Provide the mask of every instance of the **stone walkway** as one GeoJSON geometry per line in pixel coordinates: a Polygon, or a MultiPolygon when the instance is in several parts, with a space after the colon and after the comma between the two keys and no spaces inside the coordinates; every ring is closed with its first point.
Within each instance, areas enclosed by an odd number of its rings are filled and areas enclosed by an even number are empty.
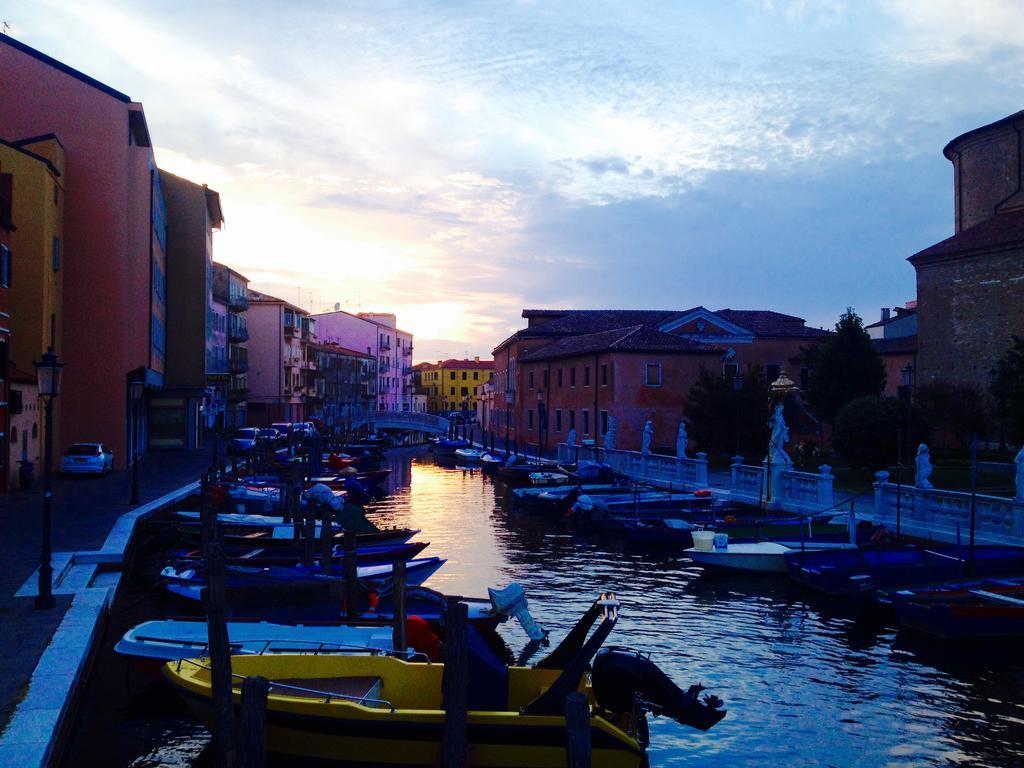
{"type": "MultiPolygon", "coordinates": [[[[0,668],[0,733],[6,725],[14,706],[23,694],[26,683],[71,602],[69,596],[58,596],[56,609],[35,611],[33,598],[15,598],[14,594],[38,567],[41,539],[42,480],[37,476],[36,488],[30,492],[13,491],[0,497],[0,612],[0,640],[4,645],[2,655],[5,663],[0,668]]],[[[54,552],[99,549],[119,516],[130,510],[131,473],[122,469],[103,478],[81,477],[55,478],[54,488],[52,548],[54,552]]],[[[139,468],[140,499],[144,504],[196,479],[210,462],[210,451],[153,453],[142,459],[139,468]]]]}

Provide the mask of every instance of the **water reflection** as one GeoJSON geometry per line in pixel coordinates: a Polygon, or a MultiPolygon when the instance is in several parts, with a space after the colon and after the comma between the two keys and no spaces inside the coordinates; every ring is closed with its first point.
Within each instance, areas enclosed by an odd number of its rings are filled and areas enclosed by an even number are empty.
{"type": "MultiPolygon", "coordinates": [[[[448,558],[448,563],[429,584],[450,593],[485,596],[487,587],[518,581],[526,588],[535,617],[559,639],[601,590],[615,589],[623,604],[620,622],[610,641],[647,651],[680,685],[701,681],[726,701],[730,715],[706,735],[662,719],[652,720],[650,758],[652,766],[847,766],[960,764],[1010,766],[1024,765],[1024,669],[1018,648],[939,650],[935,644],[897,633],[885,620],[812,598],[784,578],[711,578],[687,560],[635,550],[613,541],[583,539],[567,525],[514,513],[505,487],[476,470],[435,466],[426,451],[404,451],[390,456],[392,494],[373,505],[371,513],[380,524],[408,525],[422,529],[419,539],[432,542],[428,553],[448,558]]],[[[90,723],[101,736],[86,741],[78,755],[97,759],[66,764],[157,766],[190,766],[208,741],[206,735],[170,704],[126,702],[126,687],[108,684],[96,700],[116,714],[90,723]],[[114,737],[128,755],[114,764],[102,746],[114,737]]],[[[528,639],[517,625],[505,625],[501,631],[511,649],[518,654],[528,639]]],[[[145,696],[167,701],[150,690],[145,696]]]]}

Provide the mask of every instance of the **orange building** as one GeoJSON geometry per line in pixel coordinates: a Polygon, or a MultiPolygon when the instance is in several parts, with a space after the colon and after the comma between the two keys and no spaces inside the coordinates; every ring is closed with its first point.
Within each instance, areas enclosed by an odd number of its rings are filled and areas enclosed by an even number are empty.
{"type": "Polygon", "coordinates": [[[494,390],[489,429],[500,444],[506,438],[521,449],[530,446],[550,450],[574,429],[578,440],[594,440],[601,446],[611,417],[616,417],[616,448],[638,450],[645,421],[653,421],[656,449],[672,452],[686,397],[703,367],[731,380],[759,370],[771,382],[784,370],[804,389],[808,381],[804,350],[829,335],[828,331],[807,327],[801,318],[763,310],[709,310],[697,307],[683,311],[619,310],[523,310],[528,325],[494,349],[494,390]]]}
{"type": "Polygon", "coordinates": [[[64,151],[63,191],[51,191],[51,203],[65,193],[75,202],[65,210],[63,241],[53,249],[50,269],[61,272],[65,285],[75,287],[63,296],[63,321],[55,336],[56,351],[65,363],[58,424],[63,445],[75,441],[100,441],[113,446],[116,466],[124,467],[131,448],[130,432],[133,428],[142,448],[146,448],[148,399],[164,385],[166,336],[166,231],[164,204],[143,106],[124,94],[8,36],[0,34],[0,136],[19,147],[43,156],[58,166],[51,152],[64,151]],[[140,380],[146,384],[146,400],[139,409],[130,407],[129,381],[140,380]]]}

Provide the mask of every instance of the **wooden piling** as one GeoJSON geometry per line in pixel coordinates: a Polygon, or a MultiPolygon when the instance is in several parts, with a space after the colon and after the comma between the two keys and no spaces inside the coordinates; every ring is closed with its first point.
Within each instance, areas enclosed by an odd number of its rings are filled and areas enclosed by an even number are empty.
{"type": "Polygon", "coordinates": [[[333,549],[334,545],[333,536],[333,511],[328,504],[319,504],[321,525],[321,567],[325,573],[333,573],[334,568],[333,549]]]}
{"type": "Polygon", "coordinates": [[[407,638],[406,593],[406,586],[407,564],[403,558],[393,562],[393,652],[398,653],[404,653],[408,646],[407,638]]]}
{"type": "Polygon", "coordinates": [[[444,654],[445,667],[443,672],[442,691],[445,710],[445,720],[442,747],[441,764],[443,768],[464,768],[467,764],[467,702],[468,680],[468,606],[450,595],[447,599],[447,623],[444,654]]]}
{"type": "Polygon", "coordinates": [[[237,756],[235,749],[234,724],[234,707],[232,697],[232,676],[229,641],[226,623],[225,561],[222,545],[214,539],[207,547],[207,586],[204,592],[204,599],[208,631],[208,644],[210,657],[216,764],[218,768],[235,768],[237,756]]]}
{"type": "Polygon", "coordinates": [[[266,678],[258,676],[244,678],[241,689],[241,708],[238,741],[238,768],[264,768],[266,760],[266,712],[269,683],[266,678]]]}
{"type": "Polygon", "coordinates": [[[310,504],[307,508],[303,526],[303,538],[302,561],[303,565],[308,568],[313,566],[315,547],[316,523],[315,513],[310,504]]]}
{"type": "Polygon", "coordinates": [[[590,706],[587,695],[578,691],[567,694],[565,701],[565,709],[567,740],[567,768],[590,768],[591,762],[590,706]]]}
{"type": "Polygon", "coordinates": [[[359,616],[358,595],[358,584],[356,550],[356,533],[351,530],[344,530],[343,549],[344,555],[343,564],[346,593],[346,614],[347,618],[353,619],[359,616]]]}

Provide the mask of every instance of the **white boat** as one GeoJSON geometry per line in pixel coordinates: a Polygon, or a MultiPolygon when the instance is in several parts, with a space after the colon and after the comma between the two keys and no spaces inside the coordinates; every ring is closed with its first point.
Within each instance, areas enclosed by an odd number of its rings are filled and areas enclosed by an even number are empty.
{"type": "MultiPolygon", "coordinates": [[[[382,625],[374,626],[327,626],[283,625],[264,621],[252,622],[230,621],[226,624],[232,655],[272,653],[390,653],[393,647],[391,627],[382,625]]],[[[185,658],[207,655],[208,629],[205,620],[186,620],[149,620],[128,630],[114,648],[117,653],[140,660],[160,663],[185,658]]]]}
{"type": "Polygon", "coordinates": [[[729,542],[725,546],[708,548],[694,547],[683,550],[696,563],[711,568],[748,573],[787,573],[785,555],[796,550],[815,551],[841,549],[855,549],[857,545],[840,542],[783,542],[768,541],[751,543],[729,542]]]}
{"type": "Polygon", "coordinates": [[[559,472],[549,472],[540,471],[530,473],[529,478],[531,485],[536,486],[561,486],[568,482],[568,477],[565,473],[559,472]]]}
{"type": "Polygon", "coordinates": [[[480,462],[485,453],[483,450],[472,448],[459,448],[454,451],[454,456],[459,459],[465,462],[480,462]]]}

